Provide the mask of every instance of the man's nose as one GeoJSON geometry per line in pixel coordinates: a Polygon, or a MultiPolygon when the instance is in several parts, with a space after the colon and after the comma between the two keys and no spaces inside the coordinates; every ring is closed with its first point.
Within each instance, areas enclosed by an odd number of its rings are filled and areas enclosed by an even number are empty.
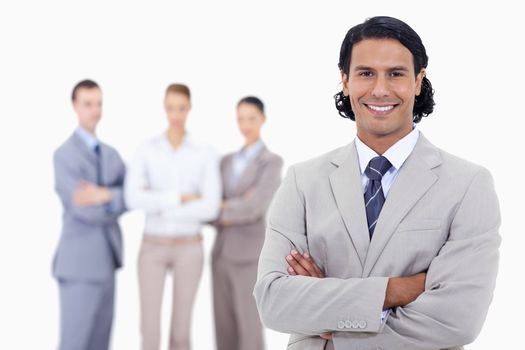
{"type": "Polygon", "coordinates": [[[386,78],[382,76],[378,76],[373,87],[372,92],[371,92],[374,97],[378,98],[382,98],[388,96],[389,96],[389,89],[388,82],[386,78]]]}

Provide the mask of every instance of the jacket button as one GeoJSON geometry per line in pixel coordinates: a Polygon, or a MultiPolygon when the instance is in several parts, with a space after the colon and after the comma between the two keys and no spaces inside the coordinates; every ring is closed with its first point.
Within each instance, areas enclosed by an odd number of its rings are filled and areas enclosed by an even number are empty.
{"type": "Polygon", "coordinates": [[[338,324],[338,328],[340,329],[344,329],[345,327],[345,322],[343,321],[339,321],[338,324]]]}
{"type": "Polygon", "coordinates": [[[346,320],[345,323],[345,327],[348,328],[352,328],[352,322],[350,320],[346,320]]]}
{"type": "Polygon", "coordinates": [[[359,323],[359,328],[363,329],[365,328],[367,324],[366,321],[362,320],[360,320],[359,323]]]}

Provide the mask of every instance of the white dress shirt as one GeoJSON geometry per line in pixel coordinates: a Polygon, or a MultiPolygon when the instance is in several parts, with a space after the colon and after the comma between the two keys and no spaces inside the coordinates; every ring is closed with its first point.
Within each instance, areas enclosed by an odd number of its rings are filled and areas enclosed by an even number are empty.
{"type": "Polygon", "coordinates": [[[83,128],[79,126],[78,126],[74,133],[78,136],[79,136],[89,149],[95,153],[95,148],[99,145],[99,141],[96,137],[96,136],[92,134],[83,128]]]}
{"type": "MultiPolygon", "coordinates": [[[[383,176],[381,181],[383,192],[386,198],[390,188],[403,164],[412,152],[416,144],[419,137],[419,131],[415,127],[411,132],[398,141],[387,150],[383,155],[385,157],[389,160],[392,166],[383,176]]],[[[372,158],[379,156],[377,153],[365,144],[357,136],[355,141],[360,167],[363,191],[365,193],[369,180],[365,173],[366,168],[372,158]]]]}
{"type": "MultiPolygon", "coordinates": [[[[389,160],[392,166],[383,176],[381,182],[384,195],[386,199],[388,193],[400,169],[413,150],[419,137],[419,131],[415,127],[411,132],[398,141],[387,150],[383,155],[385,157],[389,160]]],[[[360,167],[363,192],[364,194],[369,183],[369,179],[365,173],[368,164],[372,158],[379,156],[377,153],[365,144],[357,136],[355,141],[360,167]]],[[[390,313],[390,309],[382,311],[381,318],[384,323],[390,313]]]]}
{"type": "Polygon", "coordinates": [[[128,169],[125,184],[125,198],[127,205],[130,209],[142,209],[146,213],[144,233],[172,237],[190,235],[199,233],[205,223],[214,220],[218,214],[220,205],[222,191],[218,155],[211,147],[197,143],[190,136],[185,136],[180,146],[174,149],[168,141],[167,134],[164,133],[144,143],[137,151],[135,156],[128,169]],[[200,199],[182,203],[181,195],[192,193],[200,195],[200,199]]]}

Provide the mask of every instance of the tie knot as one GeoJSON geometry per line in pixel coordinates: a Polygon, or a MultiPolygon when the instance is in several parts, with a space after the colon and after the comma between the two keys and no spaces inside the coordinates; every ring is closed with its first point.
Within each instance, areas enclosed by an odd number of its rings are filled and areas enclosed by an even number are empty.
{"type": "Polygon", "coordinates": [[[383,175],[393,166],[386,157],[378,156],[371,159],[366,169],[365,168],[365,173],[370,180],[381,180],[383,175]]]}

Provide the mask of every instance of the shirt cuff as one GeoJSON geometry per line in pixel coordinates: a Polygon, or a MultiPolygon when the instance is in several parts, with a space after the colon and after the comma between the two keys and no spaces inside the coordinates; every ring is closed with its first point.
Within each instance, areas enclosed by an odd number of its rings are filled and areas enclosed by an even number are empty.
{"type": "Polygon", "coordinates": [[[386,309],[388,310],[383,310],[381,313],[381,324],[387,323],[386,322],[391,311],[391,309],[386,309]]]}

